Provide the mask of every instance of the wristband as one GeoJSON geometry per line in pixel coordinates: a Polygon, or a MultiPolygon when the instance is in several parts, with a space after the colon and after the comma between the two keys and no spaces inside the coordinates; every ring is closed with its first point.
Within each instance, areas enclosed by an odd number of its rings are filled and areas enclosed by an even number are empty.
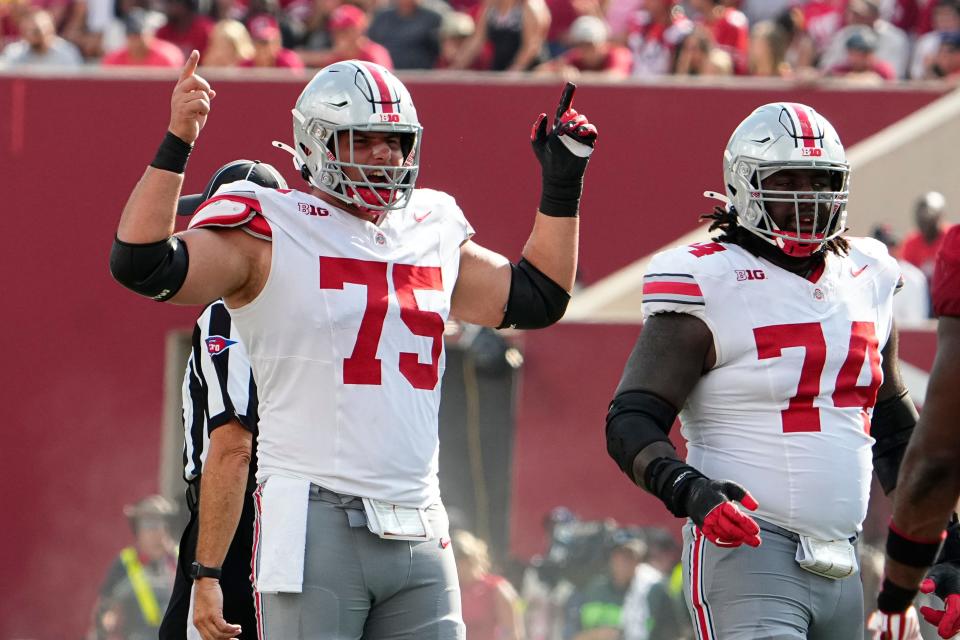
{"type": "Polygon", "coordinates": [[[578,181],[551,181],[545,178],[542,182],[542,187],[539,211],[544,214],[551,217],[578,217],[579,203],[583,186],[582,179],[578,181]]]}
{"type": "Polygon", "coordinates": [[[178,174],[183,174],[190,154],[193,148],[193,145],[187,143],[168,130],[157,151],[155,158],[150,164],[151,167],[172,172],[178,174]]]}
{"type": "Polygon", "coordinates": [[[891,518],[888,529],[888,535],[886,545],[886,554],[892,559],[910,567],[924,568],[933,564],[936,558],[946,534],[945,530],[936,540],[920,540],[912,539],[900,533],[895,526],[891,518]]]}
{"type": "Polygon", "coordinates": [[[884,578],[883,584],[877,600],[879,611],[886,613],[900,613],[906,610],[911,604],[918,591],[915,589],[907,589],[893,583],[888,578],[884,578]]]}
{"type": "Polygon", "coordinates": [[[707,479],[705,475],[694,468],[677,459],[663,457],[656,459],[647,465],[644,475],[644,486],[655,496],[661,500],[672,514],[677,517],[686,517],[690,515],[687,510],[686,501],[692,480],[707,479]]]}

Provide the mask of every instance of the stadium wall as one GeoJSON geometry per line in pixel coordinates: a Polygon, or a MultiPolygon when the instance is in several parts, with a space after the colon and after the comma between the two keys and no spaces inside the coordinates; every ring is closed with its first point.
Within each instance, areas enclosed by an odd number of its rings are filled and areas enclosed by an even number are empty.
{"type": "MultiPolygon", "coordinates": [[[[0,73],[0,178],[6,199],[2,329],[8,365],[0,372],[5,436],[0,457],[6,480],[3,494],[8,521],[0,547],[3,584],[0,605],[0,638],[43,639],[79,636],[85,628],[96,590],[112,557],[130,538],[121,507],[158,488],[165,336],[190,327],[195,312],[135,298],[111,281],[106,260],[120,210],[164,133],[174,75],[158,73],[145,78],[127,75],[21,76],[0,73]]],[[[811,103],[824,113],[852,144],[941,96],[942,88],[842,89],[786,85],[713,86],[700,84],[607,85],[583,83],[575,103],[602,131],[598,154],[592,162],[583,204],[582,277],[588,284],[686,232],[707,207],[699,192],[720,187],[720,153],[733,126],[756,105],[779,98],[811,103]]],[[[560,327],[530,337],[518,409],[517,446],[514,457],[513,548],[520,555],[535,552],[542,508],[560,502],[587,516],[632,516],[643,502],[602,455],[601,417],[636,329],[581,331],[560,327]]],[[[540,111],[553,112],[560,82],[515,83],[507,79],[409,76],[424,125],[422,185],[441,188],[456,196],[478,232],[477,241],[515,258],[523,246],[538,199],[538,168],[526,142],[531,122],[540,111]]],[[[219,96],[190,163],[185,189],[199,191],[214,168],[235,157],[258,158],[275,164],[297,185],[289,160],[269,145],[271,140],[290,141],[290,109],[304,81],[269,77],[245,78],[213,77],[219,96]]]]}

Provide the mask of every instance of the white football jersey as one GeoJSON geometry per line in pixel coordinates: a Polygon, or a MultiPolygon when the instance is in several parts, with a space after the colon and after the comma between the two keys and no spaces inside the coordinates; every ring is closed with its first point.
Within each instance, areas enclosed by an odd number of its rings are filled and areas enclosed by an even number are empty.
{"type": "Polygon", "coordinates": [[[305,479],[339,493],[383,500],[403,506],[423,507],[438,501],[438,414],[444,361],[443,332],[458,274],[460,245],[474,232],[451,196],[434,190],[416,189],[407,208],[388,213],[379,225],[364,221],[310,194],[297,191],[265,189],[246,181],[226,185],[197,211],[190,227],[243,225],[249,233],[273,240],[272,265],[266,284],[255,300],[230,312],[246,346],[260,393],[260,421],[258,482],[275,475],[305,479]]]}
{"type": "Polygon", "coordinates": [[[828,254],[823,272],[812,282],[753,255],[737,245],[710,242],[675,248],[656,255],[648,267],[643,290],[643,317],[665,312],[689,313],[703,320],[712,331],[717,359],[715,367],[700,379],[680,413],[682,432],[688,444],[688,463],[712,478],[734,480],[747,488],[760,504],[755,515],[790,530],[823,539],[849,538],[859,532],[866,513],[872,469],[870,418],[882,377],[880,353],[891,334],[893,297],[900,281],[899,268],[882,243],[869,239],[851,239],[849,256],[828,254]]]}

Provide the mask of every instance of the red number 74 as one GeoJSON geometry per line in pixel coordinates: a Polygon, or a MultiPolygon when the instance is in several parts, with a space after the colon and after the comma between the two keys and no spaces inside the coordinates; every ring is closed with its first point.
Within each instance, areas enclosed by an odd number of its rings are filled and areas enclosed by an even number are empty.
{"type": "MultiPolygon", "coordinates": [[[[814,406],[814,398],[820,394],[820,381],[826,358],[826,345],[821,325],[817,323],[797,323],[754,328],[754,333],[759,359],[780,357],[784,348],[803,347],[805,352],[796,394],[790,400],[787,408],[781,411],[783,433],[806,432],[817,432],[821,430],[819,409],[814,406]]],[[[832,398],[834,407],[861,407],[865,431],[870,427],[866,411],[874,406],[881,379],[880,355],[873,322],[852,322],[849,346],[847,356],[838,374],[832,398]],[[857,380],[866,358],[870,361],[871,380],[867,385],[857,386],[857,380]]]]}
{"type": "Polygon", "coordinates": [[[352,354],[343,361],[343,384],[381,385],[381,361],[376,356],[388,307],[388,266],[391,272],[395,291],[399,303],[401,319],[413,334],[432,339],[430,363],[420,363],[416,353],[403,352],[399,353],[399,370],[415,389],[433,390],[438,382],[439,357],[442,351],[444,322],[440,314],[419,309],[414,294],[416,290],[443,290],[441,268],[343,258],[320,256],[320,289],[343,289],[346,283],[361,285],[366,287],[366,304],[352,354]]]}

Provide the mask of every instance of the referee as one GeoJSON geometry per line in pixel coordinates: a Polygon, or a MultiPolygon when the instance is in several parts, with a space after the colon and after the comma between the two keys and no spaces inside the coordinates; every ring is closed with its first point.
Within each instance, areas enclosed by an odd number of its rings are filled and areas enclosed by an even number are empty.
{"type": "MultiPolygon", "coordinates": [[[[258,638],[251,579],[251,559],[255,513],[252,496],[256,466],[255,442],[258,431],[257,391],[245,348],[232,326],[231,317],[221,299],[204,308],[194,327],[191,352],[183,380],[184,477],[188,485],[186,495],[190,518],[181,538],[178,567],[170,602],[160,627],[159,640],[198,639],[202,637],[193,623],[193,581],[199,578],[197,589],[217,580],[222,592],[222,612],[218,612],[225,637],[244,639],[258,638]],[[206,548],[197,549],[199,528],[205,530],[206,548]]],[[[272,166],[255,161],[237,160],[217,169],[202,194],[180,197],[177,214],[190,215],[222,185],[239,180],[248,180],[265,187],[286,188],[286,182],[272,166]]]]}

